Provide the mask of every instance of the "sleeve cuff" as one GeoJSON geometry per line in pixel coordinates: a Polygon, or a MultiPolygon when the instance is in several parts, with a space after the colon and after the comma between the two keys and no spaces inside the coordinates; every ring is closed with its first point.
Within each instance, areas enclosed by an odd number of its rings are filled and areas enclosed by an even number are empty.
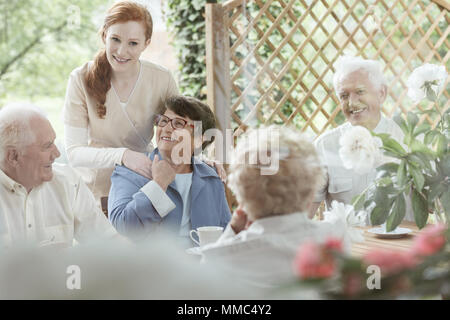
{"type": "Polygon", "coordinates": [[[220,237],[217,241],[216,243],[221,243],[225,241],[230,238],[234,237],[236,234],[232,228],[230,222],[226,227],[224,231],[220,237]]]}
{"type": "Polygon", "coordinates": [[[123,165],[122,159],[124,154],[127,149],[128,148],[118,148],[117,152],[117,156],[115,160],[115,164],[118,165],[123,165]]]}
{"type": "Polygon", "coordinates": [[[141,190],[148,198],[151,202],[158,214],[163,218],[177,206],[173,202],[157,183],[153,181],[151,181],[141,188],[141,190]]]}

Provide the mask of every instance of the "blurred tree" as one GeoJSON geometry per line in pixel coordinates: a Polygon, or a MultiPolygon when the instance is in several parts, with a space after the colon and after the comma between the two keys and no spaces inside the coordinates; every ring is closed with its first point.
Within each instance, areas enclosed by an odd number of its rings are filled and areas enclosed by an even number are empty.
{"type": "Polygon", "coordinates": [[[74,68],[91,59],[98,46],[97,30],[102,21],[102,14],[105,10],[108,3],[103,0],[55,0],[51,1],[39,0],[24,0],[16,1],[0,0],[0,104],[9,98],[27,99],[33,101],[35,97],[64,97],[65,88],[69,73],[74,68]]]}

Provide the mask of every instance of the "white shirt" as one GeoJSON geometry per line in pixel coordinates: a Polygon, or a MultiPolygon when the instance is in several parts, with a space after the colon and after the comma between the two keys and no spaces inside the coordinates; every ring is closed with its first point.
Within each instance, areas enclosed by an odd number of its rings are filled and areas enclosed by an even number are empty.
{"type": "Polygon", "coordinates": [[[215,243],[206,245],[200,248],[205,263],[217,261],[223,272],[229,272],[247,283],[261,287],[271,287],[285,284],[291,282],[295,277],[292,265],[297,251],[301,244],[307,241],[322,243],[329,237],[335,237],[343,240],[345,250],[350,250],[350,242],[347,236],[347,227],[345,221],[337,221],[333,223],[309,220],[306,213],[295,213],[285,215],[268,217],[254,221],[247,230],[242,231],[236,235],[229,224],[221,237],[215,243]]]}
{"type": "MultiPolygon", "coordinates": [[[[315,143],[316,150],[324,168],[325,174],[325,181],[319,188],[318,192],[316,193],[314,201],[317,202],[325,201],[327,209],[331,209],[331,202],[334,200],[347,204],[351,204],[353,197],[362,193],[376,178],[376,172],[375,168],[370,172],[366,174],[356,174],[353,170],[345,168],[339,154],[340,143],[339,145],[339,138],[354,127],[348,122],[340,126],[329,131],[318,137],[315,143]]],[[[381,116],[379,123],[373,131],[376,133],[387,133],[398,142],[403,145],[404,135],[402,131],[394,121],[381,116]]],[[[412,210],[410,200],[407,200],[406,220],[414,220],[414,216],[412,210]]]]}
{"type": "Polygon", "coordinates": [[[35,245],[55,244],[71,246],[74,239],[81,243],[95,237],[112,236],[118,234],[98,206],[91,192],[81,179],[70,167],[59,164],[53,164],[53,179],[34,188],[28,193],[24,187],[9,177],[0,169],[0,243],[7,246],[22,242],[35,245]]]}
{"type": "Polygon", "coordinates": [[[175,182],[178,191],[182,199],[183,203],[183,211],[179,235],[181,236],[188,237],[191,229],[191,221],[190,217],[191,207],[191,195],[192,175],[192,171],[191,173],[181,174],[176,174],[175,178],[175,182]]]}

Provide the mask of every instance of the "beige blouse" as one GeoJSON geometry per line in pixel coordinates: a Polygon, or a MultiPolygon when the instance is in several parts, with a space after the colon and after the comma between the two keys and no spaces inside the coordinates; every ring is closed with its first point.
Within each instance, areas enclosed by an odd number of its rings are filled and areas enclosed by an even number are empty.
{"type": "Polygon", "coordinates": [[[123,153],[128,149],[139,152],[151,151],[153,147],[151,141],[153,134],[153,118],[158,109],[163,106],[164,99],[179,93],[174,79],[168,70],[160,66],[147,61],[141,60],[140,72],[134,88],[127,102],[123,104],[112,87],[107,93],[105,105],[107,109],[104,119],[98,118],[96,110],[96,101],[88,95],[84,78],[91,61],[71,72],[69,79],[63,112],[66,150],[69,162],[81,175],[97,199],[108,195],[110,186],[110,177],[114,168],[115,164],[121,164],[123,153]]]}

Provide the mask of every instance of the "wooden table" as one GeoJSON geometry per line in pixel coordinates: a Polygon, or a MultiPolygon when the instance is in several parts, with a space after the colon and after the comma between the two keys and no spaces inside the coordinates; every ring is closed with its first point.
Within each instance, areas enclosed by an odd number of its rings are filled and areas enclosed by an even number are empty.
{"type": "Polygon", "coordinates": [[[375,235],[366,231],[366,230],[370,229],[375,227],[374,226],[362,227],[361,229],[365,230],[363,235],[365,239],[365,241],[361,243],[355,243],[352,245],[351,254],[354,256],[358,257],[362,256],[369,251],[374,249],[393,250],[408,250],[412,245],[415,236],[420,233],[418,228],[414,222],[404,222],[400,224],[400,227],[404,227],[413,230],[411,233],[404,237],[396,239],[385,239],[379,238],[375,235]]]}

